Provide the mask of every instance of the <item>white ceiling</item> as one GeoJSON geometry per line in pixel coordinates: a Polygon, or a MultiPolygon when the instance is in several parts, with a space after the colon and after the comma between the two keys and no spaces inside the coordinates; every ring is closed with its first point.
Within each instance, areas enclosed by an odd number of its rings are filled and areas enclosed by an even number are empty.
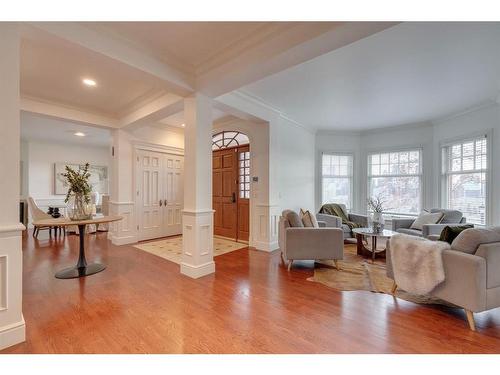
{"type": "Polygon", "coordinates": [[[300,65],[291,68],[244,87],[242,91],[246,92],[281,110],[291,118],[312,129],[363,130],[431,120],[455,113],[498,96],[500,88],[500,23],[403,23],[300,65]]]}
{"type": "MultiPolygon", "coordinates": [[[[166,118],[160,121],[160,123],[171,126],[178,127],[183,127],[181,126],[185,123],[184,116],[184,111],[181,111],[166,118]]],[[[215,121],[222,118],[223,117],[228,116],[226,113],[215,108],[213,110],[213,121],[215,121]]]]}
{"type": "Polygon", "coordinates": [[[55,119],[22,111],[21,114],[21,139],[26,140],[34,140],[70,144],[76,144],[84,146],[109,146],[111,143],[111,135],[109,130],[94,127],[86,126],[68,121],[55,119]],[[74,135],[75,132],[83,132],[87,136],[79,137],[74,135]]]}
{"type": "Polygon", "coordinates": [[[110,33],[127,41],[157,57],[182,69],[193,71],[216,56],[229,47],[234,47],[242,40],[278,23],[268,22],[91,22],[83,25],[101,31],[110,33]]]}
{"type": "Polygon", "coordinates": [[[21,95],[34,97],[117,118],[132,111],[145,102],[153,99],[165,93],[162,83],[156,78],[139,70],[97,53],[37,30],[24,33],[21,45],[21,95]],[[88,87],[82,84],[82,79],[87,77],[93,79],[97,82],[97,87],[88,87]]]}

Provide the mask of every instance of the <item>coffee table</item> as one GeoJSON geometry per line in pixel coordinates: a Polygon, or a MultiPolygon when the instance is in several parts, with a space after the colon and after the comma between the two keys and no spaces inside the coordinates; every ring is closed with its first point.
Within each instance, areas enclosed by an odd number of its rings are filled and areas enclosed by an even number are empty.
{"type": "Polygon", "coordinates": [[[357,243],[357,254],[364,256],[371,256],[372,260],[374,261],[376,257],[385,258],[386,254],[386,250],[385,249],[378,252],[376,251],[378,238],[383,238],[387,239],[398,233],[391,230],[385,229],[380,232],[374,232],[372,228],[355,228],[351,231],[356,235],[357,243]],[[363,237],[370,237],[372,244],[371,249],[366,248],[363,242],[363,237]]]}
{"type": "Polygon", "coordinates": [[[108,223],[121,220],[124,218],[120,216],[101,216],[99,217],[95,217],[87,220],[73,221],[67,218],[48,219],[44,219],[33,222],[34,225],[46,226],[63,227],[77,225],[79,230],[79,256],[77,264],[73,267],[67,268],[60,271],[55,274],[55,277],[59,279],[68,279],[88,276],[103,271],[106,267],[105,265],[98,263],[93,263],[87,264],[85,253],[85,235],[87,225],[92,224],[108,223]]]}

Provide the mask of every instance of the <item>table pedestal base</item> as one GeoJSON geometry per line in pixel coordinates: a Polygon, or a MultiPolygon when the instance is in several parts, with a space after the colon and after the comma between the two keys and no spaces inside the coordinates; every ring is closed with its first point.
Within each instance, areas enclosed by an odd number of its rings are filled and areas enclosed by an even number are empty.
{"type": "Polygon", "coordinates": [[[357,245],[357,255],[365,256],[366,257],[371,257],[373,261],[377,258],[386,258],[386,250],[376,251],[377,243],[377,237],[373,236],[372,239],[372,249],[370,249],[366,248],[363,242],[363,238],[364,236],[362,234],[356,233],[357,245]]]}
{"type": "Polygon", "coordinates": [[[73,267],[64,269],[56,273],[55,277],[59,279],[66,279],[77,278],[87,276],[103,271],[106,267],[105,265],[97,263],[91,263],[84,267],[73,267]]]}

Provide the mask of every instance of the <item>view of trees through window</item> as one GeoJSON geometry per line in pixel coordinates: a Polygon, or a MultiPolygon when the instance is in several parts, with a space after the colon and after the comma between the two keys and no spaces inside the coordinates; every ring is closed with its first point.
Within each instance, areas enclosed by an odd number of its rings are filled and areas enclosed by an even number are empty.
{"type": "Polygon", "coordinates": [[[370,197],[380,197],[385,203],[385,208],[388,213],[401,214],[418,215],[421,209],[421,188],[422,184],[421,167],[421,150],[409,150],[407,151],[377,153],[369,155],[368,160],[368,193],[370,197]]]}
{"type": "Polygon", "coordinates": [[[344,203],[349,210],[351,207],[352,177],[352,155],[328,154],[323,154],[322,159],[322,203],[344,203]]]}
{"type": "Polygon", "coordinates": [[[487,163],[487,140],[484,136],[477,139],[460,142],[443,147],[442,151],[443,155],[443,187],[444,201],[448,208],[462,211],[468,222],[481,225],[486,225],[486,205],[487,173],[488,168],[487,163]]]}

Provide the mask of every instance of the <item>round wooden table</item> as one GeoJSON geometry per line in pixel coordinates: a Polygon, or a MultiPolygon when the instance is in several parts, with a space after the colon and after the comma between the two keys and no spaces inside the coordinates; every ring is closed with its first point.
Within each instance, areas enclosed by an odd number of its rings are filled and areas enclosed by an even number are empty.
{"type": "Polygon", "coordinates": [[[94,274],[103,271],[106,267],[105,265],[98,263],[92,263],[88,264],[85,257],[85,238],[86,226],[92,224],[97,224],[108,223],[121,220],[124,218],[120,216],[102,216],[86,220],[74,221],[67,218],[47,219],[39,220],[32,223],[35,225],[46,226],[63,227],[77,225],[79,229],[79,234],[80,238],[79,245],[79,256],[77,264],[73,267],[64,269],[56,273],[54,277],[61,279],[68,279],[82,277],[94,274]]]}
{"type": "Polygon", "coordinates": [[[380,232],[374,232],[372,228],[353,228],[352,231],[356,236],[357,240],[357,254],[365,256],[371,256],[373,261],[374,261],[377,256],[385,258],[386,253],[385,249],[378,252],[376,251],[377,247],[377,238],[389,238],[398,233],[391,230],[384,229],[380,232]],[[363,243],[363,237],[371,237],[372,243],[371,249],[366,248],[363,243]]]}

